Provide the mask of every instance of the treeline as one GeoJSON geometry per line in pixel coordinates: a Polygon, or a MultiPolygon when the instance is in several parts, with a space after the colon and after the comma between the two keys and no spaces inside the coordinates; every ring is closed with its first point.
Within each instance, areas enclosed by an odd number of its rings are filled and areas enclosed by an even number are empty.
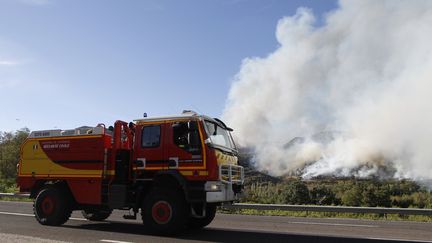
{"type": "Polygon", "coordinates": [[[331,180],[303,181],[296,179],[292,179],[279,183],[253,183],[246,186],[246,196],[243,200],[247,202],[259,203],[288,204],[337,205],[351,206],[384,207],[401,207],[432,208],[432,193],[426,188],[413,181],[407,180],[389,180],[385,181],[377,180],[363,180],[349,179],[339,180],[335,179],[331,180]]]}
{"type": "Polygon", "coordinates": [[[23,141],[28,137],[29,131],[27,128],[25,128],[15,132],[0,132],[0,192],[9,192],[15,188],[15,180],[17,173],[17,166],[19,158],[20,148],[23,141]]]}

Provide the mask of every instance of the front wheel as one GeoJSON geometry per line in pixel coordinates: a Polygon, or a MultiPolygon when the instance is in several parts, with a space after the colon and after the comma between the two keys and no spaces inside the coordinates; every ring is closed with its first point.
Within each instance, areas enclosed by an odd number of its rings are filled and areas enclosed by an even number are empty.
{"type": "Polygon", "coordinates": [[[34,202],[33,208],[35,216],[38,222],[43,225],[47,225],[56,226],[64,224],[68,220],[70,216],[72,211],[67,200],[67,195],[60,189],[53,187],[49,187],[40,191],[34,202]]]}
{"type": "Polygon", "coordinates": [[[206,206],[206,213],[205,217],[201,218],[194,218],[192,217],[189,219],[188,226],[191,229],[199,229],[203,228],[212,222],[215,217],[216,213],[216,205],[214,204],[209,204],[207,205],[206,206]]]}
{"type": "Polygon", "coordinates": [[[106,219],[111,215],[112,211],[112,209],[86,209],[81,211],[84,218],[91,221],[102,221],[106,219]]]}
{"type": "Polygon", "coordinates": [[[188,208],[183,194],[178,190],[171,190],[163,188],[155,188],[145,198],[142,208],[142,217],[144,225],[148,227],[151,232],[157,234],[172,234],[177,233],[183,230],[188,218],[188,208]]]}

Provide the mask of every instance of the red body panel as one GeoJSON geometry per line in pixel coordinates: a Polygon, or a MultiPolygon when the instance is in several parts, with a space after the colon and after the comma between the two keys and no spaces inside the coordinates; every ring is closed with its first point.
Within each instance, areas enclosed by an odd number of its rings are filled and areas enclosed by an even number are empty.
{"type": "Polygon", "coordinates": [[[19,187],[20,192],[24,193],[27,192],[31,191],[32,187],[33,188],[36,181],[36,179],[31,177],[17,177],[17,184],[19,187]]]}
{"type": "Polygon", "coordinates": [[[54,163],[61,164],[61,166],[72,169],[78,169],[82,170],[91,169],[102,169],[103,162],[104,158],[105,142],[105,136],[100,136],[102,137],[90,138],[75,139],[55,140],[45,140],[40,142],[43,150],[46,154],[54,163]]]}
{"type": "Polygon", "coordinates": [[[97,205],[101,204],[101,181],[100,177],[95,179],[68,179],[67,182],[69,186],[76,201],[81,204],[92,204],[97,205]]]}

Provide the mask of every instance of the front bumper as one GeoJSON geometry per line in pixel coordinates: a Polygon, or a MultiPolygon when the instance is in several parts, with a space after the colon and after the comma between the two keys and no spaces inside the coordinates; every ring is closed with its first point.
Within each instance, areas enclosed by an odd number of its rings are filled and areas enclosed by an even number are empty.
{"type": "Polygon", "coordinates": [[[243,195],[244,174],[244,170],[242,166],[234,165],[219,165],[219,181],[210,181],[206,182],[205,186],[206,196],[206,202],[210,203],[225,202],[230,202],[239,200],[243,195]]]}
{"type": "Polygon", "coordinates": [[[232,184],[222,184],[219,191],[207,191],[206,194],[206,202],[210,203],[223,202],[230,202],[239,200],[243,195],[243,190],[239,191],[240,192],[235,192],[232,184]]]}

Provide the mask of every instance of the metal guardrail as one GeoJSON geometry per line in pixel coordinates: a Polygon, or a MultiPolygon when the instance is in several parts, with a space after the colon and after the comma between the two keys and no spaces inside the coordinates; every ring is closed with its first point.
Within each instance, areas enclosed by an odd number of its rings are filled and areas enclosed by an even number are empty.
{"type": "MultiPolygon", "coordinates": [[[[419,215],[432,216],[432,209],[406,208],[395,208],[373,207],[358,207],[336,206],[326,206],[304,205],[295,205],[273,204],[256,204],[236,203],[231,205],[227,204],[223,204],[223,208],[228,209],[239,210],[243,209],[266,210],[294,211],[311,212],[324,212],[347,213],[358,213],[381,214],[388,214],[411,215],[419,215]]],[[[0,193],[0,198],[4,197],[21,198],[28,198],[30,194],[0,193]]]]}
{"type": "Polygon", "coordinates": [[[395,208],[373,207],[358,207],[336,206],[326,206],[304,205],[294,205],[272,204],[253,204],[237,203],[230,205],[224,205],[223,208],[230,209],[244,209],[267,210],[294,211],[313,212],[324,212],[347,213],[360,213],[383,214],[389,214],[412,215],[421,215],[432,216],[432,209],[406,208],[395,208]]]}

